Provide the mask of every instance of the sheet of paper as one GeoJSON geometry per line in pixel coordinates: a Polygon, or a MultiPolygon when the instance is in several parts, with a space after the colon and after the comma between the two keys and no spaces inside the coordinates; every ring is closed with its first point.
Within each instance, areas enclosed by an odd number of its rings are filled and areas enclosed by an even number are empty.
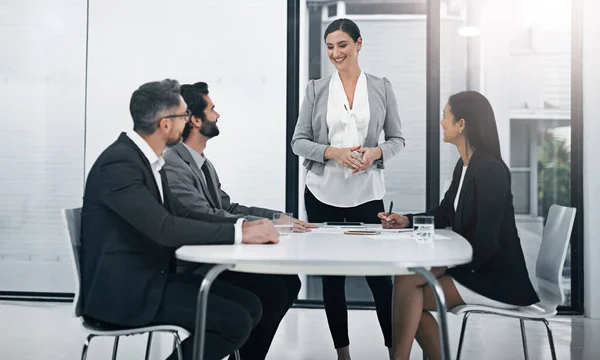
{"type": "Polygon", "coordinates": [[[380,231],[383,233],[409,233],[413,231],[413,229],[412,228],[396,229],[385,229],[381,228],[377,230],[380,231]]]}
{"type": "Polygon", "coordinates": [[[318,227],[320,228],[311,229],[311,233],[327,233],[338,234],[342,234],[346,231],[357,231],[366,230],[365,227],[318,227]]]}
{"type": "MultiPolygon", "coordinates": [[[[378,240],[415,240],[412,233],[410,232],[405,232],[401,233],[394,234],[388,233],[383,233],[379,235],[373,235],[369,236],[370,238],[378,240]]],[[[451,238],[444,236],[436,234],[434,236],[434,240],[447,240],[451,238]]]]}

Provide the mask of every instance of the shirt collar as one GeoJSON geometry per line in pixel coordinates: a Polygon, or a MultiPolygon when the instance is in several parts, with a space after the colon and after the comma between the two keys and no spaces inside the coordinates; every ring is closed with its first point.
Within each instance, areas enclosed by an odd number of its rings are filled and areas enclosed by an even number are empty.
{"type": "Polygon", "coordinates": [[[163,158],[156,155],[154,151],[146,141],[146,140],[141,137],[137,132],[133,131],[128,131],[126,134],[142,152],[147,159],[151,166],[153,170],[157,171],[161,170],[165,162],[163,158]]]}
{"type": "Polygon", "coordinates": [[[190,153],[192,157],[199,169],[201,169],[204,164],[206,160],[206,158],[203,153],[199,153],[195,150],[186,144],[184,142],[183,144],[187,149],[190,153]]]}

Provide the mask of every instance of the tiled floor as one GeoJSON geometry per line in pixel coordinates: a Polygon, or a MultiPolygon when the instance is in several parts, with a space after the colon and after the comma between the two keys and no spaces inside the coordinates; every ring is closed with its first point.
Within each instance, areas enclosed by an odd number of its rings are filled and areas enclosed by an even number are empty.
{"type": "MultiPolygon", "coordinates": [[[[66,304],[0,302],[0,360],[15,359],[21,360],[42,359],[79,359],[81,346],[85,337],[78,325],[78,320],[71,317],[71,305],[66,304]]],[[[267,360],[289,359],[294,360],[336,360],[323,310],[292,309],[282,324],[267,360]]],[[[473,315],[469,321],[462,359],[510,360],[523,358],[518,320],[473,315]]],[[[593,360],[600,359],[600,321],[574,317],[560,317],[552,320],[551,325],[554,333],[558,359],[574,359],[593,360]]],[[[351,352],[354,360],[386,359],[387,355],[376,319],[374,311],[355,310],[350,312],[351,352]]],[[[530,360],[551,359],[545,330],[542,324],[528,324],[527,329],[530,360]]],[[[122,340],[118,359],[142,359],[146,337],[132,337],[122,340]]],[[[110,359],[112,343],[107,339],[93,340],[88,360],[110,359]]],[[[452,352],[456,352],[461,319],[449,314],[452,352]]],[[[165,337],[159,340],[154,348],[152,360],[160,360],[168,350],[171,340],[165,337]]],[[[415,345],[412,359],[421,359],[420,349],[415,345]]]]}

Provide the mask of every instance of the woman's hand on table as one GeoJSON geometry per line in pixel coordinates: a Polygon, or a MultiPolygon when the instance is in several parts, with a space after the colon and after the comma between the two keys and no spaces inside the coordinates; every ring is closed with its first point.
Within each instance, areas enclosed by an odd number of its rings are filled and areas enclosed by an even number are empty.
{"type": "Polygon", "coordinates": [[[410,222],[408,217],[394,213],[389,214],[385,212],[378,213],[378,218],[381,219],[382,224],[382,228],[387,229],[396,229],[405,228],[409,226],[410,222]]]}

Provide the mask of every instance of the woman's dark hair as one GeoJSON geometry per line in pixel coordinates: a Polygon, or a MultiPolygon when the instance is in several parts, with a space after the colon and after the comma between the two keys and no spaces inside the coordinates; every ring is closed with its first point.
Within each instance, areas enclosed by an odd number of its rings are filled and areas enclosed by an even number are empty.
{"type": "Polygon", "coordinates": [[[350,36],[355,43],[361,36],[360,31],[357,25],[351,20],[345,18],[341,18],[332,22],[327,28],[324,35],[325,42],[327,37],[331,33],[340,30],[344,32],[350,36]]]}
{"type": "Polygon", "coordinates": [[[484,151],[493,156],[504,164],[501,155],[500,142],[493,110],[487,98],[478,92],[474,91],[463,91],[449,97],[448,102],[451,112],[454,116],[455,122],[464,119],[465,123],[464,133],[466,138],[467,146],[471,146],[476,151],[484,151]]]}

